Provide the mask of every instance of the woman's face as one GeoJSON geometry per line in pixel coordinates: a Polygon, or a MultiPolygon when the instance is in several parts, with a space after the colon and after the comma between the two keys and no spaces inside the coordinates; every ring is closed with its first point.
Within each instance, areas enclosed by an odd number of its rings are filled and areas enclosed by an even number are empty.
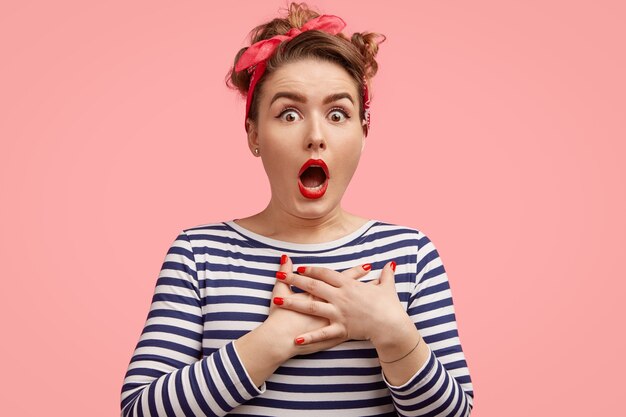
{"type": "Polygon", "coordinates": [[[251,151],[258,147],[269,180],[272,194],[271,206],[299,218],[308,219],[317,219],[336,213],[340,208],[341,199],[357,167],[365,139],[359,111],[359,94],[354,81],[347,71],[337,64],[312,58],[286,64],[267,76],[260,97],[257,124],[249,129],[248,138],[251,151]]]}

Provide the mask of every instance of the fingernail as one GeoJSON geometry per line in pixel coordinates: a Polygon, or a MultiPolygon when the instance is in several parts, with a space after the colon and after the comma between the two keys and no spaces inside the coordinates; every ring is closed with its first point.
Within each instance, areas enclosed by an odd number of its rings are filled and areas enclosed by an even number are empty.
{"type": "Polygon", "coordinates": [[[287,275],[286,272],[281,271],[277,271],[279,272],[276,272],[276,278],[282,280],[286,279],[287,275]]]}
{"type": "Polygon", "coordinates": [[[391,261],[390,265],[391,269],[395,272],[396,268],[396,263],[395,261],[391,261]]]}
{"type": "Polygon", "coordinates": [[[283,265],[287,262],[287,255],[282,254],[280,260],[280,264],[283,265]]]}
{"type": "Polygon", "coordinates": [[[283,305],[284,303],[284,299],[281,297],[274,297],[273,302],[277,305],[283,305]]]}
{"type": "Polygon", "coordinates": [[[297,272],[300,274],[301,274],[305,273],[306,269],[306,267],[302,266],[301,266],[297,268],[297,272]]]}
{"type": "Polygon", "coordinates": [[[372,267],[371,264],[367,263],[363,265],[362,264],[362,268],[366,271],[370,271],[372,267]]]}
{"type": "Polygon", "coordinates": [[[300,337],[299,337],[295,339],[295,343],[299,345],[303,344],[305,340],[304,338],[300,337]]]}

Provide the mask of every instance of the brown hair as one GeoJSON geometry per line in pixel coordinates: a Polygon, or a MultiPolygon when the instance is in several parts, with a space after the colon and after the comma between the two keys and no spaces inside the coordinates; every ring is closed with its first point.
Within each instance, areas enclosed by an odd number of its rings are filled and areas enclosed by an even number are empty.
{"type": "MultiPolygon", "coordinates": [[[[386,39],[382,34],[365,32],[361,33],[355,32],[350,39],[342,33],[335,35],[316,30],[310,30],[302,33],[290,40],[280,44],[276,51],[267,61],[267,67],[262,77],[256,85],[248,117],[256,123],[258,112],[258,99],[266,77],[284,64],[307,58],[319,59],[339,64],[352,76],[358,91],[360,91],[363,78],[368,81],[377,73],[378,67],[375,57],[378,51],[378,44],[386,39]]],[[[292,28],[300,28],[309,20],[319,16],[317,12],[312,10],[304,3],[290,3],[286,18],[276,18],[253,29],[250,33],[251,44],[270,38],[276,35],[284,35],[292,28]]],[[[248,48],[244,47],[237,54],[226,78],[227,86],[239,91],[245,97],[248,91],[251,75],[247,70],[235,71],[234,67],[241,56],[248,48]]],[[[360,99],[361,120],[365,119],[362,93],[360,99]]]]}

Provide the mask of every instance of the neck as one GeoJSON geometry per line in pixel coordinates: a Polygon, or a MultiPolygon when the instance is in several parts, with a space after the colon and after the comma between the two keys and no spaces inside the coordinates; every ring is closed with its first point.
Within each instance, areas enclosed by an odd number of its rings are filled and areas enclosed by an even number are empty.
{"type": "Polygon", "coordinates": [[[368,220],[347,212],[339,206],[330,212],[318,217],[310,218],[301,217],[278,209],[271,202],[264,210],[257,214],[247,218],[237,220],[238,224],[258,234],[275,239],[295,243],[320,243],[327,242],[341,238],[353,232],[363,225],[368,220]]]}

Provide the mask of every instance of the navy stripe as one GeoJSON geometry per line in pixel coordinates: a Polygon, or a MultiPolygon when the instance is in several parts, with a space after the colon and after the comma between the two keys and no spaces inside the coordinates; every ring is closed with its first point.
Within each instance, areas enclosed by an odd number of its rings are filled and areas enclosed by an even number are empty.
{"type": "MultiPolygon", "coordinates": [[[[215,361],[215,363],[220,379],[226,383],[227,381],[231,384],[233,383],[228,374],[223,361],[215,361]]],[[[241,404],[245,402],[245,399],[241,396],[239,392],[235,390],[229,390],[229,392],[235,401],[241,404]]]]}
{"type": "Polygon", "coordinates": [[[371,348],[371,349],[328,350],[318,352],[306,355],[298,355],[293,358],[300,359],[307,359],[311,360],[326,359],[341,359],[364,358],[378,358],[377,353],[375,349],[371,348]]]}
{"type": "MultiPolygon", "coordinates": [[[[145,354],[143,355],[137,355],[133,356],[133,361],[137,362],[140,361],[152,361],[176,368],[181,368],[186,365],[184,362],[178,361],[174,359],[159,355],[151,355],[145,354]]],[[[133,369],[128,372],[137,372],[137,369],[133,369]]]]}
{"type": "Polygon", "coordinates": [[[148,319],[161,318],[171,318],[185,321],[196,324],[202,324],[202,318],[195,315],[178,310],[169,310],[162,308],[154,308],[148,315],[148,319]]]}
{"type": "Polygon", "coordinates": [[[179,287],[184,289],[195,290],[195,288],[190,281],[174,277],[169,277],[163,276],[158,278],[156,286],[173,287],[179,287]]]}
{"type": "Polygon", "coordinates": [[[423,330],[427,328],[445,324],[455,322],[455,314],[450,314],[446,315],[439,316],[434,318],[416,322],[416,327],[423,330]]]}
{"type": "Polygon", "coordinates": [[[428,344],[432,344],[444,340],[456,337],[458,337],[458,331],[456,330],[451,330],[426,336],[422,337],[428,344]]]}
{"type": "Polygon", "coordinates": [[[275,371],[275,374],[280,375],[307,376],[352,376],[375,375],[381,372],[380,367],[371,367],[366,368],[350,367],[315,368],[301,368],[282,366],[275,371]]]}
{"type": "Polygon", "coordinates": [[[332,401],[328,400],[322,401],[293,401],[269,399],[261,397],[257,397],[250,401],[250,404],[258,406],[271,407],[280,409],[299,410],[337,410],[373,407],[390,404],[390,399],[387,395],[386,397],[370,398],[359,400],[354,400],[332,401]]]}
{"type": "Polygon", "coordinates": [[[161,395],[163,400],[163,405],[166,411],[166,415],[176,415],[175,410],[174,412],[173,406],[170,400],[169,391],[168,384],[169,386],[169,380],[173,374],[168,374],[163,378],[163,383],[161,395]]]}
{"type": "MultiPolygon", "coordinates": [[[[202,369],[205,380],[208,381],[208,389],[211,395],[211,402],[218,406],[223,410],[228,412],[231,408],[219,392],[214,384],[210,382],[213,379],[211,374],[209,372],[209,361],[207,361],[206,366],[203,366],[202,369]]],[[[221,360],[221,354],[219,351],[212,356],[213,362],[221,360]]],[[[212,411],[215,412],[215,410],[212,411]]]]}
{"type": "Polygon", "coordinates": [[[262,306],[269,307],[270,303],[270,300],[256,297],[240,295],[221,295],[217,296],[207,296],[203,298],[203,304],[233,304],[237,303],[240,304],[257,305],[262,306]]]}
{"type": "MultiPolygon", "coordinates": [[[[273,289],[274,283],[270,284],[253,281],[240,280],[226,279],[219,279],[215,278],[210,280],[204,280],[203,279],[201,289],[212,288],[243,288],[261,290],[271,292],[273,289]]],[[[254,276],[260,276],[260,274],[251,274],[254,276]]],[[[242,273],[250,274],[250,272],[246,271],[242,273]]],[[[274,271],[274,275],[270,275],[273,277],[275,275],[274,271]]],[[[236,271],[230,271],[233,272],[238,272],[236,271]]]]}
{"type": "Polygon", "coordinates": [[[182,382],[182,370],[179,370],[174,376],[174,380],[176,395],[177,393],[178,403],[180,407],[186,415],[193,415],[193,412],[188,402],[187,401],[185,393],[182,382]]]}
{"type": "MultiPolygon", "coordinates": [[[[189,261],[194,262],[194,259],[193,252],[177,246],[173,246],[168,250],[167,254],[170,255],[180,255],[188,259],[189,261]]],[[[187,270],[185,271],[189,271],[191,270],[187,270]]]]}
{"type": "MultiPolygon", "coordinates": [[[[163,373],[160,371],[155,369],[137,368],[138,369],[129,370],[127,374],[127,376],[146,376],[154,378],[156,378],[160,377],[163,373]]],[[[139,386],[143,385],[138,383],[134,383],[132,384],[128,384],[129,386],[125,388],[131,388],[130,385],[134,388],[138,386],[139,386]]]]}
{"type": "Polygon", "coordinates": [[[370,391],[386,389],[387,385],[382,381],[370,383],[340,384],[307,384],[297,385],[267,381],[267,388],[276,391],[294,393],[326,393],[349,392],[370,391]]]}
{"type": "MultiPolygon", "coordinates": [[[[454,345],[456,346],[447,346],[443,347],[440,349],[433,350],[433,351],[436,356],[436,357],[440,359],[445,357],[446,356],[459,353],[462,353],[462,348],[458,345],[454,345]]],[[[446,367],[448,366],[447,364],[446,367]]]]}
{"type": "Polygon", "coordinates": [[[415,315],[429,312],[433,310],[444,308],[452,305],[452,298],[446,298],[444,299],[410,308],[408,310],[409,315],[415,315]]]}
{"type": "Polygon", "coordinates": [[[149,339],[138,342],[137,346],[138,348],[149,347],[156,347],[160,348],[167,349],[185,354],[196,358],[198,352],[194,348],[182,345],[178,343],[164,340],[156,339],[149,339]]]}
{"type": "Polygon", "coordinates": [[[142,334],[145,334],[151,332],[162,332],[189,338],[189,339],[197,341],[201,335],[196,332],[191,331],[187,329],[175,327],[176,326],[167,325],[153,324],[145,327],[142,334]]]}
{"type": "Polygon", "coordinates": [[[450,289],[448,281],[445,281],[441,283],[428,286],[418,292],[418,297],[422,297],[435,294],[440,292],[445,291],[450,289]]]}
{"type": "Polygon", "coordinates": [[[152,302],[170,302],[187,305],[192,306],[198,306],[198,301],[190,297],[187,297],[175,294],[157,293],[153,296],[152,302]]]}
{"type": "Polygon", "coordinates": [[[141,401],[138,401],[137,406],[137,410],[139,414],[139,415],[143,415],[143,406],[141,401]]]}
{"type": "Polygon", "coordinates": [[[158,416],[158,412],[157,409],[155,392],[156,390],[156,384],[151,384],[148,389],[148,406],[151,416],[158,416]]]}
{"type": "Polygon", "coordinates": [[[244,335],[249,332],[246,330],[205,330],[204,333],[204,339],[228,340],[236,340],[244,335]]]}
{"type": "Polygon", "coordinates": [[[191,275],[193,270],[188,266],[185,263],[169,261],[165,261],[162,265],[162,270],[175,271],[183,272],[183,273],[191,275]]]}
{"type": "Polygon", "coordinates": [[[190,366],[189,369],[189,378],[190,384],[194,398],[196,402],[200,408],[205,414],[211,412],[210,408],[208,404],[204,398],[200,389],[197,383],[198,379],[196,375],[196,366],[190,366]]]}
{"type": "Polygon", "coordinates": [[[224,311],[222,312],[218,312],[208,313],[204,315],[205,322],[222,321],[239,322],[263,322],[267,318],[267,314],[249,313],[245,312],[231,311],[224,311]]]}
{"type": "Polygon", "coordinates": [[[429,279],[434,278],[446,273],[443,265],[440,265],[430,270],[424,274],[422,281],[428,280],[429,279]]]}
{"type": "MultiPolygon", "coordinates": [[[[216,402],[223,399],[212,392],[216,391],[213,382],[212,384],[213,377],[209,371],[209,365],[210,359],[204,359],[201,368],[202,373],[205,381],[206,381],[209,392],[213,395],[211,397],[209,400],[209,410],[207,410],[207,416],[219,416],[214,411],[211,405],[216,406],[216,402]]],[[[215,356],[212,358],[215,362],[220,360],[219,352],[216,352],[215,356]]]]}
{"type": "Polygon", "coordinates": [[[465,398],[459,391],[460,391],[457,387],[453,385],[453,391],[455,391],[455,395],[457,395],[457,397],[455,405],[449,415],[456,415],[463,405],[465,398]]]}
{"type": "MultiPolygon", "coordinates": [[[[233,344],[228,344],[230,345],[226,345],[226,351],[228,355],[229,359],[231,363],[235,369],[238,375],[243,376],[245,373],[245,371],[237,356],[233,344]]],[[[248,394],[252,396],[256,396],[257,392],[255,388],[252,384],[252,382],[242,377],[242,380],[244,387],[248,392],[248,394]]]]}

